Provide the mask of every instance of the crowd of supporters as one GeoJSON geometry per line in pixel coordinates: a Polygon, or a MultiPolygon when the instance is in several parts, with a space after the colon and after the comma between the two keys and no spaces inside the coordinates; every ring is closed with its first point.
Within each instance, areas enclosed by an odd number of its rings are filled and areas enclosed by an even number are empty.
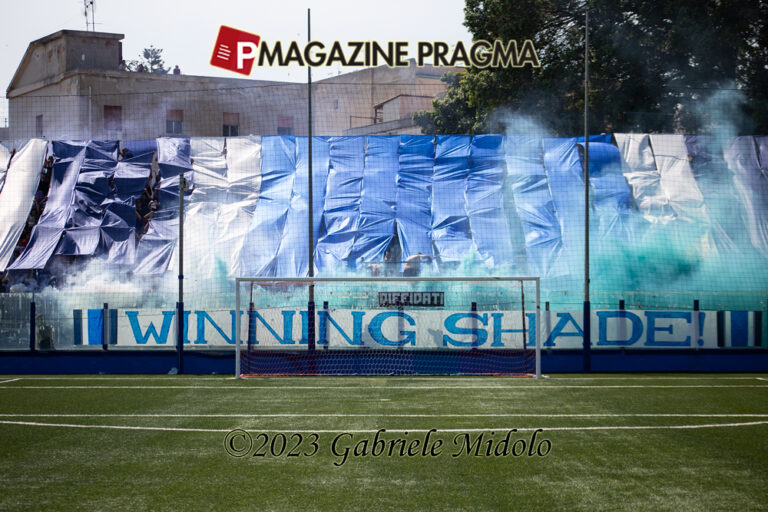
{"type": "MultiPolygon", "coordinates": [[[[53,255],[45,269],[9,270],[0,273],[0,293],[9,292],[37,292],[49,286],[55,286],[63,281],[68,269],[84,257],[64,255],[53,255]]],[[[40,179],[26,223],[16,245],[10,263],[14,261],[24,252],[31,240],[33,228],[38,224],[45,210],[53,172],[54,156],[48,156],[43,165],[40,179]]],[[[161,179],[155,161],[151,168],[150,176],[141,195],[136,202],[136,216],[135,233],[137,242],[147,232],[150,222],[158,208],[158,191],[161,179]]],[[[124,149],[119,153],[118,160],[123,160],[132,156],[124,149]]],[[[110,177],[109,186],[112,191],[115,187],[114,180],[110,177]]],[[[10,158],[15,154],[15,149],[10,158]]]]}

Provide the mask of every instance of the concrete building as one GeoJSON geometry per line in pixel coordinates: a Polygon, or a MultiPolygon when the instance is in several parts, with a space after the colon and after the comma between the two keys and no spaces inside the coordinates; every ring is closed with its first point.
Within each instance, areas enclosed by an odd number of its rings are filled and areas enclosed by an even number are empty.
{"type": "MultiPolygon", "coordinates": [[[[6,92],[9,103],[9,126],[5,139],[40,137],[52,139],[143,139],[161,136],[219,136],[288,134],[307,135],[307,84],[255,80],[123,71],[118,69],[122,58],[122,34],[62,30],[30,43],[6,92]]],[[[439,80],[443,73],[461,69],[428,67],[388,68],[383,66],[344,74],[315,82],[312,89],[314,135],[347,135],[420,133],[411,118],[415,111],[430,109],[432,99],[444,93],[447,86],[439,80]]]]}

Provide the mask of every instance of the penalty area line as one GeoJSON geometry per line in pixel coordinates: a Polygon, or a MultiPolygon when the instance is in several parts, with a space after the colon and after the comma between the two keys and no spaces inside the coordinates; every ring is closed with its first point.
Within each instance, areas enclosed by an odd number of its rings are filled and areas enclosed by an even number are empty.
{"type": "MultiPolygon", "coordinates": [[[[739,427],[765,425],[768,421],[755,421],[757,422],[723,423],[688,425],[681,425],[601,426],[569,427],[530,427],[514,428],[510,427],[484,428],[418,429],[383,429],[390,433],[425,433],[432,431],[440,433],[503,432],[509,430],[524,432],[540,430],[545,431],[597,431],[620,430],[671,430],[717,428],[739,427]]],[[[211,429],[176,427],[131,426],[123,425],[92,425],[0,420],[0,424],[26,426],[91,429],[179,432],[198,433],[224,433],[231,432],[233,428],[223,429],[211,429]]],[[[336,433],[373,434],[380,431],[381,429],[319,429],[315,430],[283,429],[256,429],[248,428],[249,432],[270,433],[283,433],[287,432],[307,434],[316,433],[336,433]]]]}
{"type": "Polygon", "coordinates": [[[12,379],[3,381],[0,381],[0,385],[9,383],[14,382],[21,380],[21,378],[16,378],[12,379]]]}

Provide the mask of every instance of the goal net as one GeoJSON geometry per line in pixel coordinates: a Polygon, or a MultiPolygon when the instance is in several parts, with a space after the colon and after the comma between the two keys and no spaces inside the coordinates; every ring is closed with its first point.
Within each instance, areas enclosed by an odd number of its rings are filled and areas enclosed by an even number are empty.
{"type": "Polygon", "coordinates": [[[349,278],[237,278],[236,283],[236,376],[291,375],[428,375],[455,374],[540,376],[540,342],[539,338],[540,284],[538,277],[484,277],[450,278],[443,277],[349,278]]]}

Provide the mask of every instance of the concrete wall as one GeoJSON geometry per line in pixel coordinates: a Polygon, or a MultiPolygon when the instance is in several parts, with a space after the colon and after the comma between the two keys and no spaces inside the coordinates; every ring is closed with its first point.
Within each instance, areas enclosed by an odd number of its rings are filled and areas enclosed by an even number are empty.
{"type": "MultiPolygon", "coordinates": [[[[164,74],[117,71],[120,58],[120,34],[103,34],[63,30],[31,44],[8,91],[9,103],[9,138],[20,138],[42,136],[51,139],[143,139],[161,136],[222,136],[224,113],[239,114],[239,135],[307,134],[307,84],[164,74]],[[119,130],[104,126],[104,106],[120,107],[121,119],[119,130]],[[182,132],[170,133],[166,125],[168,110],[183,111],[182,132]],[[37,131],[37,118],[42,115],[42,134],[37,131]]],[[[342,135],[354,128],[370,134],[412,133],[418,130],[410,119],[413,112],[430,108],[430,99],[445,92],[445,84],[438,79],[448,69],[412,66],[407,68],[370,68],[319,81],[313,84],[313,133],[317,135],[342,135]],[[386,105],[386,126],[374,122],[375,105],[386,105]]]]}

